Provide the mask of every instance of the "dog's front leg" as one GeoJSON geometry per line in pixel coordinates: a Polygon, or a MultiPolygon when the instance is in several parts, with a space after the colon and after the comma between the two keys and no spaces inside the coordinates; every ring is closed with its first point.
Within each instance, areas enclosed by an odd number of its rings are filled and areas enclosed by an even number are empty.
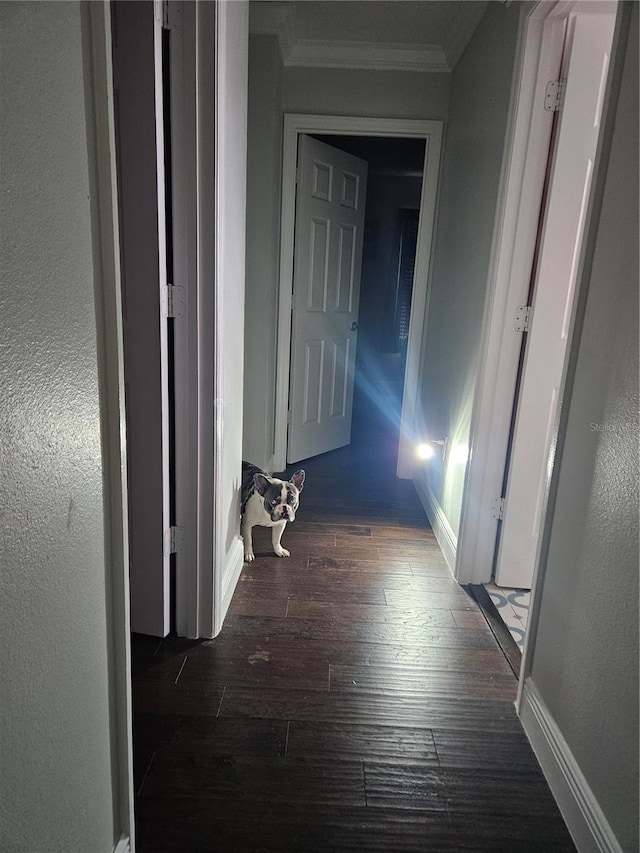
{"type": "Polygon", "coordinates": [[[252,545],[252,525],[244,518],[242,525],[242,536],[244,543],[244,559],[247,563],[253,561],[255,558],[252,545]]]}
{"type": "Polygon", "coordinates": [[[280,546],[280,541],[286,525],[286,521],[276,522],[272,527],[272,543],[275,554],[280,557],[290,557],[290,552],[286,549],[280,546]]]}

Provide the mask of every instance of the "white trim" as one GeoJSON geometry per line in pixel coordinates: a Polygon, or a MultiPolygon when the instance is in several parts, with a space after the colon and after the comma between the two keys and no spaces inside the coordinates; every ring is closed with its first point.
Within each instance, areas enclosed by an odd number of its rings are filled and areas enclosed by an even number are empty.
{"type": "Polygon", "coordinates": [[[359,69],[373,71],[386,70],[447,73],[451,71],[442,47],[438,45],[417,45],[382,43],[339,41],[327,41],[312,39],[298,39],[284,60],[284,66],[359,69]]]}
{"type": "MultiPolygon", "coordinates": [[[[199,162],[206,164],[198,179],[201,209],[209,212],[209,217],[201,216],[199,224],[200,263],[203,273],[200,285],[200,298],[210,304],[202,316],[213,316],[214,330],[210,349],[199,368],[212,374],[208,402],[214,418],[210,426],[213,444],[212,468],[208,472],[214,479],[212,563],[201,568],[201,583],[208,584],[213,571],[212,607],[208,588],[202,596],[200,636],[215,637],[222,628],[225,614],[241,570],[244,551],[239,535],[241,462],[243,338],[245,266],[247,102],[241,102],[247,91],[248,31],[248,2],[198,3],[198,44],[199,162]],[[239,372],[238,387],[231,388],[232,368],[239,372]],[[215,257],[213,277],[207,271],[210,252],[215,257]]],[[[202,527],[211,526],[211,520],[202,517],[202,527]]]]}
{"type": "Polygon", "coordinates": [[[92,241],[94,248],[94,283],[96,302],[97,355],[99,372],[105,528],[105,555],[108,613],[107,612],[110,700],[109,717],[112,734],[112,776],[114,821],[122,836],[134,837],[134,787],[133,780],[129,578],[129,545],[122,295],[121,286],[112,54],[113,54],[110,3],[83,4],[83,29],[84,73],[92,95],[87,108],[87,141],[89,152],[92,241]]]}
{"type": "Polygon", "coordinates": [[[129,603],[129,539],[124,371],[124,344],[120,263],[120,241],[116,163],[115,116],[113,88],[111,17],[109,2],[84,4],[83,39],[87,48],[84,71],[91,88],[91,113],[87,115],[87,142],[89,149],[92,236],[94,248],[94,267],[102,445],[105,530],[105,560],[109,610],[107,614],[110,700],[109,718],[112,732],[112,781],[115,824],[123,836],[134,837],[134,805],[131,688],[130,612],[129,603]]]}
{"type": "MultiPolygon", "coordinates": [[[[550,457],[552,468],[548,482],[542,514],[542,525],[534,563],[534,575],[527,630],[521,665],[516,708],[520,710],[526,680],[530,677],[533,665],[547,564],[549,544],[554,522],[555,499],[561,467],[575,363],[573,357],[580,345],[580,308],[574,311],[570,333],[569,354],[565,360],[561,385],[561,397],[564,405],[558,407],[553,430],[553,453],[550,457]]],[[[578,276],[576,300],[580,300],[579,291],[586,286],[582,279],[589,267],[596,234],[612,134],[616,118],[614,93],[617,85],[612,82],[625,55],[623,31],[631,8],[625,4],[618,3],[616,24],[609,66],[609,77],[602,110],[602,134],[596,159],[592,181],[592,202],[585,226],[582,266],[578,276]]],[[[588,13],[601,10],[611,12],[609,3],[617,0],[606,0],[602,3],[594,3],[582,8],[588,13]]]]}
{"type": "Polygon", "coordinates": [[[226,233],[223,223],[223,182],[220,177],[224,101],[221,91],[226,56],[225,33],[221,20],[226,14],[226,3],[197,3],[196,8],[196,71],[195,94],[196,105],[198,244],[197,259],[198,275],[198,383],[199,391],[198,430],[199,461],[198,496],[198,637],[214,637],[216,632],[219,593],[224,577],[226,536],[223,481],[224,439],[223,403],[224,399],[224,376],[227,363],[224,350],[224,301],[222,297],[226,233]]]}
{"type": "MultiPolygon", "coordinates": [[[[171,3],[170,11],[174,18],[172,29],[172,152],[174,203],[174,261],[176,280],[185,287],[185,312],[180,321],[181,347],[176,346],[176,505],[177,524],[185,529],[185,543],[177,559],[176,592],[176,624],[178,635],[194,638],[215,636],[221,628],[231,583],[237,581],[239,546],[228,547],[229,528],[233,523],[227,498],[233,486],[227,471],[241,468],[240,450],[235,466],[228,448],[234,434],[226,419],[230,401],[240,421],[241,411],[229,397],[226,381],[230,366],[242,357],[242,348],[231,348],[229,328],[230,314],[235,323],[240,313],[231,306],[228,259],[235,257],[234,239],[242,243],[238,216],[229,217],[230,186],[243,198],[244,184],[234,162],[229,166],[231,151],[225,133],[239,107],[225,90],[240,58],[233,29],[246,25],[247,3],[171,3]]],[[[237,288],[243,285],[243,276],[238,272],[237,288]]],[[[238,531],[240,521],[238,488],[238,531]]]]}
{"type": "Polygon", "coordinates": [[[522,692],[519,713],[522,724],[577,848],[583,853],[624,853],[597,800],[549,709],[531,678],[526,678],[522,692]]]}
{"type": "Polygon", "coordinates": [[[542,108],[545,86],[559,72],[565,23],[559,12],[569,13],[567,4],[539,4],[527,2],[522,9],[504,157],[497,205],[482,333],[482,347],[471,424],[470,455],[463,498],[456,575],[459,583],[482,583],[490,580],[495,546],[496,524],[491,517],[492,500],[500,496],[522,335],[514,330],[515,309],[526,301],[535,246],[553,115],[542,108]]]}
{"type": "Polygon", "coordinates": [[[296,37],[294,14],[291,6],[277,3],[258,2],[251,4],[250,13],[250,34],[265,35],[273,35],[277,37],[281,56],[283,63],[295,45],[296,37]]]}
{"type": "MultiPolygon", "coordinates": [[[[158,280],[157,284],[162,294],[169,283],[167,275],[167,248],[166,203],[164,88],[162,48],[163,32],[161,24],[161,0],[154,0],[153,35],[156,178],[157,200],[155,204],[157,236],[158,280]]],[[[168,319],[158,310],[156,320],[158,329],[161,415],[161,489],[162,509],[160,535],[164,535],[171,525],[170,516],[171,493],[170,488],[171,457],[169,378],[171,367],[169,360],[169,340],[168,319]]],[[[162,614],[153,614],[154,630],[149,633],[165,636],[170,632],[171,604],[170,556],[167,548],[162,548],[162,614]]]]}
{"type": "Polygon", "coordinates": [[[274,456],[272,453],[267,462],[264,466],[264,470],[270,475],[275,471],[274,463],[274,456]]]}
{"type": "Polygon", "coordinates": [[[457,547],[457,538],[443,510],[429,486],[424,477],[416,477],[413,482],[415,488],[432,528],[434,534],[449,568],[453,574],[455,568],[457,547]]]}
{"type": "Polygon", "coordinates": [[[228,564],[222,580],[220,592],[220,611],[216,620],[219,626],[218,630],[221,629],[229,606],[244,564],[244,547],[242,539],[238,536],[232,545],[231,551],[228,556],[228,564]]]}
{"type": "Polygon", "coordinates": [[[114,847],[113,853],[131,853],[132,847],[131,849],[130,839],[127,837],[121,837],[114,847]]]}
{"type": "Polygon", "coordinates": [[[457,11],[455,24],[446,35],[443,44],[424,44],[307,39],[298,39],[296,32],[295,15],[291,7],[278,3],[252,3],[250,19],[250,34],[275,35],[278,39],[283,64],[288,67],[345,68],[371,70],[395,70],[419,72],[452,72],[465,49],[486,9],[487,3],[476,0],[457,11]]]}
{"type": "Polygon", "coordinates": [[[424,172],[417,247],[400,432],[398,475],[407,478],[411,476],[413,421],[418,391],[418,381],[431,255],[442,132],[442,121],[382,119],[362,117],[285,114],[284,118],[278,323],[276,376],[275,441],[273,460],[275,471],[286,468],[287,416],[289,389],[289,362],[291,331],[291,292],[293,276],[293,239],[295,219],[295,195],[297,142],[299,133],[313,133],[422,138],[426,140],[424,172]]]}

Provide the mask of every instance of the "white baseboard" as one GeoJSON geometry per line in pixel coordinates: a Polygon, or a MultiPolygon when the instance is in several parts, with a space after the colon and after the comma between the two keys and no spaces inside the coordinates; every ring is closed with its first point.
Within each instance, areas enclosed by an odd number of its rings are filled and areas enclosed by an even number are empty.
{"type": "Polygon", "coordinates": [[[549,709],[531,679],[527,678],[523,687],[519,713],[522,724],[578,850],[582,853],[624,853],[594,795],[549,709]]]}
{"type": "Polygon", "coordinates": [[[453,574],[455,570],[457,545],[457,538],[442,508],[424,478],[417,478],[413,480],[419,498],[423,506],[437,541],[440,546],[448,566],[453,574]]]}
{"type": "Polygon", "coordinates": [[[121,837],[114,848],[113,853],[131,853],[130,840],[128,837],[121,837]]]}
{"type": "Polygon", "coordinates": [[[220,631],[243,567],[244,559],[244,549],[243,540],[238,536],[235,540],[230,551],[226,568],[222,579],[220,623],[217,627],[216,634],[220,631]]]}

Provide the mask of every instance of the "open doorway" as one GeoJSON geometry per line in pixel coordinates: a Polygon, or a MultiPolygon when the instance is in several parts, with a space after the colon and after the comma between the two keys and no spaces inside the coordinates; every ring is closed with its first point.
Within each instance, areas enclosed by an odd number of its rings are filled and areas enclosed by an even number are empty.
{"type": "MultiPolygon", "coordinates": [[[[523,69],[533,56],[540,62],[536,73],[523,78],[533,97],[521,97],[514,120],[513,146],[505,162],[504,222],[516,218],[520,227],[505,240],[506,228],[496,255],[496,283],[506,290],[493,298],[492,325],[501,311],[501,302],[509,306],[492,339],[502,364],[511,364],[508,384],[494,378],[481,389],[481,407],[490,400],[494,421],[488,444],[484,445],[479,416],[476,426],[477,446],[483,450],[481,478],[494,491],[492,500],[476,500],[477,468],[471,467],[468,479],[465,520],[456,576],[460,581],[472,566],[491,566],[491,578],[482,578],[485,590],[521,651],[528,637],[530,603],[533,610],[540,547],[540,533],[546,510],[570,342],[575,320],[580,269],[585,253],[584,234],[593,198],[593,180],[602,143],[602,125],[616,16],[615,5],[604,6],[540,10],[540,17],[532,16],[525,31],[523,69]],[[490,504],[496,530],[485,526],[488,537],[486,551],[479,536],[472,551],[467,549],[477,507],[490,504]],[[505,215],[516,208],[525,215],[505,215]],[[523,333],[522,340],[513,335],[514,330],[523,333]]],[[[492,376],[484,364],[484,382],[492,376]]]]}
{"type": "Polygon", "coordinates": [[[367,418],[366,407],[374,405],[378,418],[390,414],[396,418],[397,454],[394,467],[399,477],[410,478],[413,443],[413,423],[427,290],[442,127],[440,122],[290,115],[285,116],[281,229],[278,352],[274,470],[283,470],[287,460],[288,423],[291,399],[290,372],[294,269],[294,239],[296,220],[296,186],[298,175],[298,142],[302,135],[312,136],[356,156],[364,154],[373,162],[373,192],[369,193],[368,220],[364,235],[363,278],[365,285],[362,301],[364,329],[363,342],[358,342],[358,381],[356,397],[356,421],[367,418]],[[372,383],[386,399],[373,403],[372,383]],[[399,189],[400,176],[410,185],[399,189]],[[391,256],[395,251],[397,255],[394,265],[391,256]],[[384,172],[411,173],[391,175],[384,172]]]}
{"type": "Polygon", "coordinates": [[[397,444],[400,426],[410,320],[425,153],[425,139],[317,134],[313,137],[368,162],[368,171],[358,318],[358,332],[355,368],[351,442],[361,442],[368,435],[383,433],[392,436],[397,444]]]}

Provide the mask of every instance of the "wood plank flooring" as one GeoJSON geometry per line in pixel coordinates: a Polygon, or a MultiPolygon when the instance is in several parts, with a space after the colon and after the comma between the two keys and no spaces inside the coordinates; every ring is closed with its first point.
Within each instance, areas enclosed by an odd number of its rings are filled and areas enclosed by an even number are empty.
{"type": "Polygon", "coordinates": [[[222,634],[211,642],[133,636],[134,690],[134,748],[137,848],[141,853],[206,853],[365,851],[539,851],[543,853],[575,850],[513,709],[517,681],[476,604],[452,579],[410,483],[394,480],[394,444],[379,437],[310,461],[298,519],[284,532],[283,543],[293,554],[288,560],[270,555],[268,530],[255,531],[256,562],[244,568],[222,634]]]}

